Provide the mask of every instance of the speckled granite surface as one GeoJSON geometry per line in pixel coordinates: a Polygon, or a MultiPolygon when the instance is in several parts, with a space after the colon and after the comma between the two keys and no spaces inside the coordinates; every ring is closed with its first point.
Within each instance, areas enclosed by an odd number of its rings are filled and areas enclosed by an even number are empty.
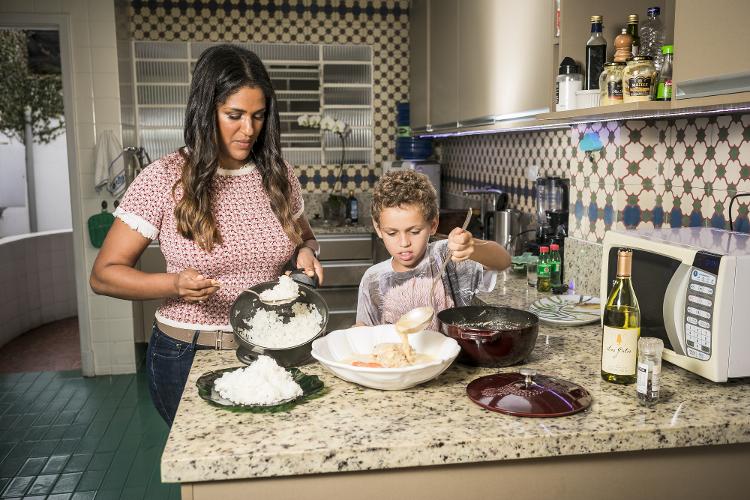
{"type": "Polygon", "coordinates": [[[600,285],[602,250],[602,244],[574,238],[566,238],[564,247],[565,271],[565,278],[567,283],[571,278],[575,280],[576,293],[599,296],[600,292],[600,285]]]}
{"type": "Polygon", "coordinates": [[[353,234],[369,234],[374,232],[374,230],[370,219],[366,219],[356,224],[349,224],[337,226],[315,221],[311,221],[311,226],[315,235],[319,236],[324,235],[353,234]]]}
{"type": "MultiPolygon", "coordinates": [[[[537,419],[512,417],[484,410],[467,399],[465,385],[476,377],[497,371],[454,365],[438,379],[406,391],[388,392],[367,389],[339,380],[318,365],[303,366],[304,372],[320,375],[331,392],[321,398],[297,407],[288,413],[269,415],[235,414],[211,407],[199,398],[194,384],[199,375],[209,370],[238,365],[233,352],[199,351],[162,458],[162,479],[167,482],[191,482],[449,464],[635,450],[750,442],[750,379],[736,380],[727,384],[712,383],[665,363],[663,373],[663,399],[652,409],[637,405],[634,386],[615,386],[599,379],[600,338],[598,325],[584,327],[560,328],[541,325],[536,347],[526,365],[542,373],[569,379],[586,387],[595,398],[592,407],[583,413],[555,419],[537,419]]],[[[501,274],[496,291],[482,297],[486,302],[524,307],[535,300],[537,292],[527,287],[524,280],[501,274]]],[[[516,371],[518,367],[500,370],[516,371]]]]}

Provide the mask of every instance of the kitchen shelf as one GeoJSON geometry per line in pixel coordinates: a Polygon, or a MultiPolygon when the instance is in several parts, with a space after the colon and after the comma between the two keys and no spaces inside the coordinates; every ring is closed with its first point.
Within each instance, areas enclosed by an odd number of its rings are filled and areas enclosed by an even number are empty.
{"type": "Polygon", "coordinates": [[[562,129],[574,124],[602,121],[613,121],[643,119],[660,119],[745,112],[750,112],[750,92],[744,92],[707,97],[678,100],[669,102],[651,101],[590,108],[559,112],[542,113],[531,119],[503,122],[475,127],[464,127],[431,131],[415,130],[415,135],[426,138],[441,138],[480,134],[508,133],[529,131],[562,129]]]}
{"type": "Polygon", "coordinates": [[[577,123],[593,121],[607,121],[646,118],[668,118],[672,116],[693,116],[750,110],[750,92],[737,93],[698,98],[685,99],[666,102],[660,101],[650,101],[620,104],[616,105],[539,114],[535,118],[545,121],[550,120],[558,122],[577,123]]]}

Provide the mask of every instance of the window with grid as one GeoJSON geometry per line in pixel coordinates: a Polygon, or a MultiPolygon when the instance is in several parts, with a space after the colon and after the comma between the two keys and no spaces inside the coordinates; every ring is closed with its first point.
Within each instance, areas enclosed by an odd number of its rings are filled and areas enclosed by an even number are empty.
{"type": "MultiPolygon", "coordinates": [[[[299,126],[296,119],[303,114],[324,114],[347,122],[353,130],[346,143],[346,164],[368,164],[372,162],[372,49],[368,46],[303,45],[281,44],[241,44],[257,54],[265,64],[277,94],[281,124],[282,151],[286,160],[295,165],[337,164],[341,159],[341,142],[336,134],[299,126]]],[[[131,45],[133,85],[134,90],[132,112],[139,145],[145,147],[153,159],[173,151],[183,145],[183,123],[192,70],[200,54],[215,43],[205,42],[157,42],[135,41],[131,45]]]]}

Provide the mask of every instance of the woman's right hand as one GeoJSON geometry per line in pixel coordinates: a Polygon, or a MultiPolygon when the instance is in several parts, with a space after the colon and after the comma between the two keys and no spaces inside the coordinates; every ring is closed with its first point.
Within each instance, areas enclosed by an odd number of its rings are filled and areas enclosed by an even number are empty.
{"type": "Polygon", "coordinates": [[[216,280],[206,278],[193,268],[188,268],[175,275],[175,285],[176,295],[188,302],[199,303],[203,302],[216,292],[220,287],[220,283],[216,280]]]}

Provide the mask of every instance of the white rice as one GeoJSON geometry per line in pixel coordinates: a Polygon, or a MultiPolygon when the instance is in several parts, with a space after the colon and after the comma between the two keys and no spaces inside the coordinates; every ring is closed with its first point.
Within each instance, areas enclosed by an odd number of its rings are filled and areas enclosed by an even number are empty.
{"type": "Polygon", "coordinates": [[[258,346],[269,348],[286,348],[301,344],[315,336],[320,331],[323,319],[316,305],[297,302],[291,306],[294,316],[289,319],[288,323],[284,323],[281,317],[275,312],[271,310],[259,309],[249,321],[243,320],[249,328],[237,330],[243,339],[258,346]]]}
{"type": "Polygon", "coordinates": [[[279,283],[272,288],[264,291],[260,293],[260,299],[263,301],[270,301],[289,300],[297,298],[299,294],[299,287],[297,283],[287,275],[281,275],[279,278],[279,283]]]}
{"type": "Polygon", "coordinates": [[[268,405],[295,398],[303,394],[301,387],[293,379],[291,374],[277,364],[275,360],[267,356],[259,356],[257,360],[247,367],[225,373],[214,382],[214,387],[222,397],[236,404],[255,405],[268,405]]]}

